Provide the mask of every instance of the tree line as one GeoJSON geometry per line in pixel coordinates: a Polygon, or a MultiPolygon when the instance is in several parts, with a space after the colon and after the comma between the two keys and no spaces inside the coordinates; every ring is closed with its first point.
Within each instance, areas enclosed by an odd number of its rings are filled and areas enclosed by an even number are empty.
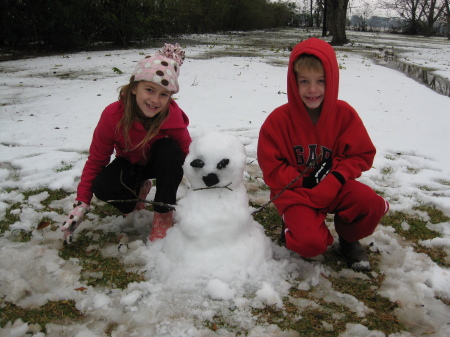
{"type": "Polygon", "coordinates": [[[427,36],[447,34],[450,39],[450,0],[384,0],[380,3],[386,8],[396,12],[403,24],[401,28],[404,33],[414,35],[418,35],[418,34],[427,36]]]}
{"type": "Polygon", "coordinates": [[[98,42],[111,42],[121,46],[127,46],[131,43],[144,41],[148,39],[182,34],[263,29],[286,26],[293,14],[287,3],[264,0],[37,0],[0,0],[0,47],[17,47],[33,45],[45,49],[61,50],[85,48],[98,42]]]}
{"type": "Polygon", "coordinates": [[[294,21],[296,25],[328,28],[330,35],[335,36],[333,20],[337,20],[347,28],[356,29],[363,31],[381,29],[388,32],[414,35],[437,36],[450,36],[450,0],[296,0],[296,14],[294,21]],[[336,14],[341,11],[341,15],[336,14]]]}
{"type": "Polygon", "coordinates": [[[390,31],[398,33],[432,35],[441,34],[450,34],[450,0],[294,0],[115,0],[0,0],[0,47],[19,48],[30,46],[45,50],[78,50],[88,48],[100,42],[114,43],[118,47],[146,41],[150,39],[184,34],[207,33],[275,28],[284,26],[305,27],[321,27],[323,36],[332,35],[332,45],[341,45],[348,42],[345,31],[355,21],[361,30],[366,30],[369,25],[375,25],[371,14],[375,8],[385,8],[397,13],[396,18],[381,20],[390,31]],[[352,15],[352,21],[347,17],[352,15]]]}

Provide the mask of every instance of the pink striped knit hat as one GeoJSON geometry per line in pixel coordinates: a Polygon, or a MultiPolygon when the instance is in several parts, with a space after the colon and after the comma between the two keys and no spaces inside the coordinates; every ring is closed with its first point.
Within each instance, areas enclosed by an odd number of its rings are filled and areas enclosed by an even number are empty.
{"type": "Polygon", "coordinates": [[[180,67],[182,64],[185,57],[185,53],[177,42],[175,45],[167,44],[155,54],[151,56],[147,56],[143,59],[139,61],[132,75],[134,77],[134,81],[149,81],[160,85],[173,93],[179,92],[179,87],[178,78],[180,71],[180,67]]]}

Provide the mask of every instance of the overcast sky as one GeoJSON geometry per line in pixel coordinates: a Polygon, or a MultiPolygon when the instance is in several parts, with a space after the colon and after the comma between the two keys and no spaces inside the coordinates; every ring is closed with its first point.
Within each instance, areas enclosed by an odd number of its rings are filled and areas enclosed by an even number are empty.
{"type": "Polygon", "coordinates": [[[385,9],[381,8],[381,2],[383,1],[377,0],[350,0],[349,3],[349,10],[348,14],[349,16],[353,15],[357,15],[362,11],[364,2],[365,3],[369,3],[370,5],[370,9],[374,11],[373,12],[371,16],[383,16],[388,17],[397,16],[396,13],[390,10],[385,9]]]}

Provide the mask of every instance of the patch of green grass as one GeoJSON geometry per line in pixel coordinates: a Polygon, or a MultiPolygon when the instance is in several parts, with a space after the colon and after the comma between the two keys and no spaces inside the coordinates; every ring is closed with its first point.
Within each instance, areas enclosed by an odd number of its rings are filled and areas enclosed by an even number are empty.
{"type": "Polygon", "coordinates": [[[437,182],[443,185],[450,186],[450,181],[441,179],[442,180],[437,180],[437,182]]]}
{"type": "MultiPolygon", "coordinates": [[[[77,233],[77,240],[70,245],[65,245],[59,253],[60,257],[64,259],[77,258],[82,269],[81,276],[86,285],[95,287],[118,288],[123,289],[133,282],[141,282],[145,280],[141,273],[127,270],[119,258],[101,256],[101,249],[109,244],[119,244],[115,233],[105,233],[101,231],[93,231],[84,230],[77,233]]],[[[38,308],[22,308],[10,302],[0,302],[0,327],[4,326],[9,322],[14,322],[19,318],[28,323],[41,325],[45,333],[45,324],[52,322],[63,324],[73,322],[84,316],[75,308],[75,301],[64,301],[50,302],[38,308]]],[[[53,209],[49,206],[52,201],[62,199],[72,194],[63,190],[50,190],[46,188],[35,190],[29,190],[22,192],[25,203],[31,196],[46,192],[50,195],[40,203],[45,206],[42,211],[62,211],[53,209]]],[[[7,209],[4,219],[0,221],[0,233],[7,231],[10,225],[20,220],[19,215],[12,213],[22,207],[22,203],[15,203],[7,209]]],[[[102,217],[114,214],[121,214],[109,204],[100,204],[95,207],[97,214],[102,217]]],[[[31,237],[32,231],[14,231],[14,241],[28,241],[31,237]]],[[[52,226],[53,231],[57,229],[49,217],[42,217],[37,226],[52,226]]]]}
{"type": "Polygon", "coordinates": [[[5,231],[9,230],[9,226],[20,220],[19,214],[15,214],[15,211],[21,208],[21,203],[18,202],[13,204],[9,207],[6,210],[4,218],[0,221],[0,234],[4,233],[5,231]]]}
{"type": "MultiPolygon", "coordinates": [[[[281,218],[273,204],[269,204],[269,205],[259,212],[254,214],[253,218],[264,227],[266,235],[276,242],[278,241],[280,236],[281,232],[282,223],[281,218]]],[[[251,206],[258,209],[262,206],[251,203],[251,206]]]]}
{"type": "Polygon", "coordinates": [[[40,307],[36,308],[23,308],[12,303],[0,301],[0,327],[4,327],[9,322],[14,323],[19,317],[23,321],[32,324],[39,324],[45,333],[45,325],[49,323],[60,323],[62,324],[75,322],[83,317],[82,313],[76,309],[75,302],[71,300],[55,301],[51,301],[40,307]]]}
{"type": "Polygon", "coordinates": [[[381,173],[384,175],[389,175],[393,173],[394,171],[395,170],[391,167],[389,166],[385,166],[387,167],[383,167],[381,170],[381,173]]]}
{"type": "Polygon", "coordinates": [[[121,216],[124,214],[123,213],[113,206],[107,203],[101,202],[96,202],[94,206],[91,210],[91,213],[97,215],[101,218],[104,218],[108,216],[121,216]]]}
{"type": "MultiPolygon", "coordinates": [[[[50,211],[56,212],[62,214],[63,211],[61,209],[57,209],[50,207],[51,201],[59,200],[65,198],[72,193],[65,191],[61,189],[55,190],[51,190],[47,188],[43,188],[35,190],[27,190],[22,192],[25,202],[32,196],[37,195],[44,192],[46,192],[50,195],[44,200],[41,203],[44,207],[41,212],[50,211]]],[[[18,202],[13,204],[6,209],[4,218],[0,220],[0,234],[1,234],[8,230],[10,226],[20,220],[20,212],[22,208],[22,203],[18,202]]],[[[15,233],[15,240],[22,242],[26,242],[30,240],[32,235],[31,231],[20,230],[15,233]]],[[[9,192],[13,192],[13,189],[8,191],[9,192]]],[[[53,224],[51,220],[47,219],[49,221],[53,224]]]]}
{"type": "Polygon", "coordinates": [[[64,162],[61,162],[62,166],[63,165],[62,167],[55,170],[57,173],[67,171],[73,168],[74,167],[73,164],[68,164],[64,162]]]}
{"type": "MultiPolygon", "coordinates": [[[[346,306],[335,302],[328,302],[315,295],[314,289],[306,290],[299,290],[294,287],[290,290],[290,297],[283,298],[283,308],[279,309],[274,306],[268,306],[262,309],[251,309],[259,324],[265,323],[277,325],[283,331],[295,331],[301,336],[316,336],[337,337],[346,330],[346,324],[351,323],[364,325],[371,330],[383,331],[386,335],[405,331],[405,327],[398,319],[395,314],[395,310],[398,306],[387,299],[381,298],[376,292],[383,281],[383,275],[369,280],[352,280],[337,278],[329,278],[333,285],[334,290],[353,296],[373,310],[364,317],[360,317],[346,306]],[[312,306],[300,307],[295,303],[295,299],[305,299],[311,302],[312,306]]],[[[227,322],[222,316],[216,315],[211,322],[205,325],[210,329],[216,331],[220,328],[233,332],[241,332],[236,327],[232,326],[232,322],[227,322]]]]}
{"type": "Polygon", "coordinates": [[[363,318],[359,317],[346,306],[333,302],[327,302],[315,296],[314,289],[307,291],[292,288],[289,295],[293,298],[302,298],[311,301],[314,305],[302,309],[292,303],[288,298],[283,301],[284,306],[282,310],[272,307],[267,307],[263,309],[253,309],[254,315],[258,317],[258,321],[276,325],[283,330],[292,330],[297,332],[302,336],[323,336],[336,337],[346,330],[346,323],[352,323],[357,324],[361,322],[370,329],[384,332],[386,335],[405,330],[405,328],[399,321],[395,315],[394,311],[397,305],[386,299],[380,298],[373,289],[378,287],[382,281],[382,276],[371,280],[352,280],[336,278],[328,278],[332,282],[334,290],[344,293],[352,295],[374,311],[363,318]]]}
{"type": "Polygon", "coordinates": [[[435,191],[435,189],[430,187],[426,185],[425,185],[418,186],[419,189],[425,191],[435,191]]]}
{"type": "Polygon", "coordinates": [[[412,174],[418,174],[420,171],[421,170],[417,168],[407,167],[406,170],[407,168],[407,173],[412,174]]]}
{"type": "MultiPolygon", "coordinates": [[[[432,230],[427,227],[427,222],[423,218],[416,214],[408,214],[404,212],[390,212],[382,218],[381,223],[386,226],[392,226],[398,234],[405,239],[414,243],[414,250],[419,253],[423,253],[429,256],[436,263],[450,268],[449,264],[446,260],[447,255],[444,250],[436,248],[427,248],[420,245],[419,241],[432,239],[437,237],[441,237],[440,233],[432,230]],[[407,223],[410,227],[406,230],[402,225],[403,223],[407,223]]],[[[413,208],[414,210],[426,212],[430,218],[428,222],[435,224],[450,221],[450,218],[446,216],[443,212],[429,205],[425,205],[413,208]]]]}
{"type": "Polygon", "coordinates": [[[112,69],[115,73],[120,74],[124,74],[123,71],[122,71],[118,68],[117,67],[113,67],[112,69]]]}
{"type": "Polygon", "coordinates": [[[405,326],[399,321],[394,312],[398,305],[379,295],[377,291],[384,279],[384,275],[380,275],[369,280],[365,279],[352,279],[336,278],[330,277],[329,279],[332,283],[334,289],[342,293],[350,294],[362,302],[368,307],[374,311],[367,315],[366,314],[364,325],[371,330],[378,330],[383,332],[387,335],[405,330],[405,326]]]}
{"type": "Polygon", "coordinates": [[[114,257],[106,257],[102,256],[100,249],[111,243],[118,244],[118,239],[115,233],[105,233],[101,231],[97,231],[91,232],[86,230],[77,233],[77,240],[69,245],[65,245],[59,254],[61,258],[67,260],[71,258],[75,258],[79,259],[82,270],[81,274],[88,275],[84,280],[89,285],[95,287],[104,287],[125,289],[129,283],[136,282],[141,282],[145,280],[143,275],[140,273],[128,271],[118,258],[114,257]],[[93,275],[94,273],[102,277],[89,277],[89,275],[93,275]]]}
{"type": "Polygon", "coordinates": [[[385,197],[386,196],[385,192],[377,189],[373,190],[375,191],[375,193],[382,197],[385,197]]]}
{"type": "Polygon", "coordinates": [[[68,192],[62,189],[53,190],[46,188],[39,188],[41,189],[33,190],[27,190],[21,193],[24,195],[25,200],[29,200],[29,197],[40,194],[46,192],[49,194],[47,198],[40,203],[45,207],[45,211],[53,211],[61,213],[61,210],[54,209],[49,207],[50,203],[56,200],[60,200],[72,194],[74,192],[68,192]]]}

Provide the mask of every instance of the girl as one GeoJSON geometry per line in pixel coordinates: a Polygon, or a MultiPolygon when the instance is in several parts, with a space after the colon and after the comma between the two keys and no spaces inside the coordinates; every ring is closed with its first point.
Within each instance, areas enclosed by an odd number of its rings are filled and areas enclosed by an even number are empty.
{"type": "MultiPolygon", "coordinates": [[[[61,228],[64,234],[65,243],[71,243],[73,232],[81,222],[84,215],[90,211],[90,204],[93,194],[102,201],[115,200],[145,199],[151,188],[151,178],[156,179],[155,202],[166,204],[175,204],[177,190],[183,176],[182,166],[192,139],[187,129],[189,120],[171,96],[179,91],[178,77],[184,58],[184,52],[179,45],[166,45],[155,54],[139,61],[130,79],[129,83],[121,88],[118,100],[106,107],[101,116],[93,135],[88,158],[83,170],[77,190],[76,204],[61,228]],[[115,158],[110,164],[110,158],[115,149],[115,158]]],[[[165,237],[166,232],[173,224],[173,211],[163,206],[155,205],[153,224],[148,237],[150,241],[165,237]]],[[[110,203],[125,214],[144,208],[145,203],[110,203]]]]}

